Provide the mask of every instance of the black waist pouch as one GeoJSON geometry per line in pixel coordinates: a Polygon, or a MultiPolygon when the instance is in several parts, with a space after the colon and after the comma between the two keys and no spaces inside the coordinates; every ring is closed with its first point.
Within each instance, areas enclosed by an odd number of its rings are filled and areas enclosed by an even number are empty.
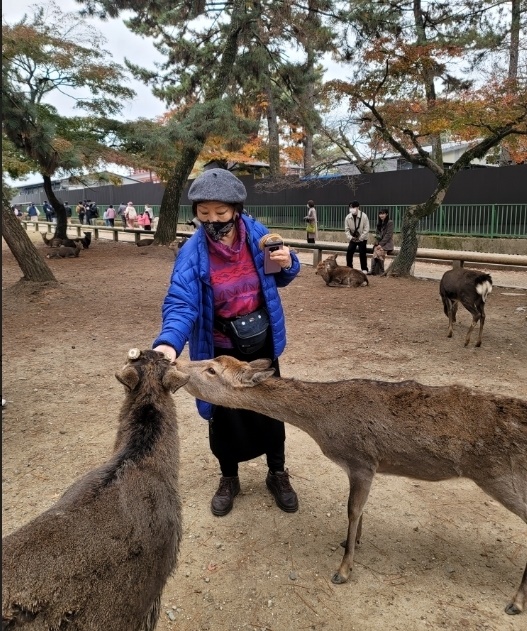
{"type": "Polygon", "coordinates": [[[262,308],[246,315],[231,319],[215,317],[215,327],[229,337],[237,350],[244,354],[251,354],[259,350],[264,346],[267,336],[269,325],[269,317],[267,311],[262,308]]]}

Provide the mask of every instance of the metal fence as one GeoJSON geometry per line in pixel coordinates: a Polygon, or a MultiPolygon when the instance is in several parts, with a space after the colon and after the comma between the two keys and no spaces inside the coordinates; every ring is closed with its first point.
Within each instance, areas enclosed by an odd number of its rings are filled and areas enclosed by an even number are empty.
{"type": "MultiPolygon", "coordinates": [[[[423,234],[452,236],[465,236],[495,238],[527,238],[527,203],[521,204],[443,204],[431,215],[421,220],[418,225],[418,233],[423,234]]],[[[248,205],[245,210],[259,221],[270,228],[294,229],[301,230],[305,227],[304,217],[308,211],[305,205],[276,206],[270,205],[248,205]]],[[[342,231],[344,227],[344,220],[349,207],[341,205],[317,206],[318,229],[322,231],[342,231]]],[[[370,230],[374,232],[379,209],[388,208],[396,232],[400,232],[403,214],[407,206],[395,205],[390,206],[372,205],[362,205],[361,208],[370,219],[370,230]]],[[[183,224],[192,218],[192,210],[190,205],[180,205],[178,222],[183,224]]],[[[152,209],[155,217],[159,216],[159,205],[153,205],[152,209]]],[[[141,205],[135,205],[137,212],[142,213],[145,207],[141,205]]],[[[98,215],[102,218],[103,210],[100,206],[98,215]]]]}
{"type": "MultiPolygon", "coordinates": [[[[477,204],[452,204],[440,206],[436,212],[420,221],[418,225],[418,234],[429,234],[449,236],[455,236],[527,238],[527,203],[525,204],[495,204],[491,205],[477,204]]],[[[247,211],[257,219],[269,227],[278,228],[302,229],[305,225],[303,218],[307,211],[306,206],[248,206],[247,211]]],[[[347,206],[317,206],[318,229],[324,231],[343,231],[345,217],[348,211],[347,206]]],[[[360,207],[370,219],[370,229],[374,231],[378,214],[380,208],[388,208],[396,232],[400,232],[403,214],[407,206],[364,205],[360,207]]]]}

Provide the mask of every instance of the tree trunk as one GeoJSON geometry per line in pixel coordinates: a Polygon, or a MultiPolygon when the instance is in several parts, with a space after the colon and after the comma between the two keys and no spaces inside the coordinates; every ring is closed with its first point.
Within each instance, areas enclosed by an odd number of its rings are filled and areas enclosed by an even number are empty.
{"type": "Polygon", "coordinates": [[[57,282],[51,270],[40,255],[20,222],[10,209],[8,200],[3,199],[2,208],[2,234],[8,246],[18,263],[23,275],[23,280],[31,281],[39,283],[50,282],[57,282]]]}
{"type": "MultiPolygon", "coordinates": [[[[510,39],[509,58],[508,77],[512,82],[516,82],[518,77],[518,71],[519,49],[521,25],[521,0],[511,0],[511,22],[510,39]]],[[[510,164],[510,157],[509,153],[505,147],[501,145],[500,150],[499,163],[501,167],[510,164]]]]}
{"type": "MultiPolygon", "coordinates": [[[[305,87],[301,99],[302,105],[301,109],[304,129],[303,150],[303,159],[304,175],[309,175],[313,167],[313,150],[314,124],[313,119],[315,115],[315,100],[314,96],[315,82],[314,77],[313,80],[309,81],[305,87]]],[[[305,46],[307,55],[306,74],[310,75],[314,75],[315,61],[315,53],[309,39],[305,46]]]]}
{"type": "Polygon", "coordinates": [[[399,252],[386,272],[386,276],[402,276],[406,277],[412,275],[413,269],[418,247],[417,226],[420,220],[425,217],[430,215],[438,209],[443,202],[454,173],[448,173],[439,178],[436,188],[430,197],[424,203],[410,206],[404,212],[401,230],[402,239],[399,252]]]}
{"type": "Polygon", "coordinates": [[[276,110],[274,104],[274,99],[270,79],[267,77],[267,84],[265,89],[267,101],[266,113],[268,128],[268,133],[269,171],[270,178],[275,178],[279,176],[280,172],[280,157],[279,134],[279,130],[276,110]]]}
{"type": "MultiPolygon", "coordinates": [[[[156,232],[155,243],[168,245],[175,238],[179,211],[179,201],[195,162],[207,139],[206,135],[201,134],[196,136],[189,144],[184,147],[178,160],[175,165],[171,176],[167,182],[160,209],[158,226],[156,232]]],[[[221,98],[227,87],[231,76],[233,67],[237,56],[239,36],[242,28],[245,12],[245,0],[233,0],[233,6],[230,30],[220,64],[213,84],[206,94],[206,101],[211,101],[221,98]]]]}
{"type": "Polygon", "coordinates": [[[156,231],[154,243],[168,245],[176,238],[177,227],[179,214],[179,205],[182,193],[185,187],[195,162],[201,150],[193,147],[185,147],[182,152],[174,167],[173,173],[166,185],[160,208],[159,218],[159,223],[156,231]]]}
{"type": "Polygon", "coordinates": [[[53,208],[54,209],[57,220],[54,237],[63,239],[67,238],[67,217],[64,205],[56,196],[52,188],[51,177],[47,175],[43,175],[44,189],[47,195],[47,199],[53,208]]]}
{"type": "Polygon", "coordinates": [[[412,275],[412,272],[418,246],[417,231],[419,205],[415,205],[407,208],[404,214],[401,229],[402,240],[399,252],[386,272],[386,276],[402,276],[406,277],[412,275]]]}

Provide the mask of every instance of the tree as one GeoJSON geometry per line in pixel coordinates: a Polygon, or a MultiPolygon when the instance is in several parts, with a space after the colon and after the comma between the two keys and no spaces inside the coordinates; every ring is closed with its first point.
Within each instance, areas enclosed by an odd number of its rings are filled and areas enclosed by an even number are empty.
{"type": "MultiPolygon", "coordinates": [[[[173,239],[176,231],[179,201],[195,162],[210,136],[218,133],[219,123],[236,114],[237,97],[236,90],[237,75],[243,75],[243,60],[250,58],[245,52],[259,48],[265,51],[277,70],[273,51],[296,39],[294,32],[289,28],[291,15],[296,12],[296,22],[311,9],[318,11],[318,7],[327,7],[332,2],[313,0],[307,8],[289,0],[273,0],[267,3],[232,0],[228,2],[197,2],[160,0],[154,3],[138,3],[131,0],[77,0],[91,14],[116,17],[124,10],[130,10],[133,16],[125,21],[129,28],[138,34],[154,38],[157,47],[167,60],[155,70],[149,70],[127,63],[135,76],[151,86],[154,94],[165,101],[168,107],[175,109],[174,123],[178,125],[177,157],[167,183],[160,210],[160,219],[156,234],[156,242],[167,243],[173,239]]],[[[273,79],[268,70],[273,64],[269,61],[262,66],[261,94],[267,93],[267,99],[261,99],[268,107],[272,125],[277,118],[271,108],[274,101],[273,79]]],[[[273,169],[276,165],[277,129],[274,138],[273,169]]]]}
{"type": "Polygon", "coordinates": [[[3,135],[2,142],[2,235],[18,263],[23,274],[23,279],[35,282],[56,282],[52,271],[39,254],[28,235],[17,218],[12,211],[10,205],[10,200],[13,196],[14,190],[7,185],[5,178],[7,173],[14,178],[21,178],[34,171],[35,164],[14,146],[7,137],[3,135]]]}
{"type": "Polygon", "coordinates": [[[2,235],[11,251],[15,257],[20,267],[23,274],[23,280],[31,281],[40,283],[57,282],[51,270],[39,254],[21,223],[14,214],[11,209],[9,200],[3,181],[2,184],[2,235]]]}
{"type": "Polygon", "coordinates": [[[62,13],[59,7],[52,2],[46,7],[34,7],[32,18],[24,17],[18,24],[2,24],[3,89],[2,93],[3,133],[19,151],[29,158],[42,176],[47,197],[57,216],[56,236],[66,238],[67,217],[62,201],[57,198],[51,186],[51,178],[56,172],[81,173],[84,168],[96,168],[105,162],[119,160],[117,152],[108,145],[108,135],[111,129],[111,121],[108,117],[119,112],[125,100],[133,97],[135,93],[124,85],[125,76],[122,68],[110,61],[110,55],[104,48],[104,38],[75,13],[62,13]],[[75,101],[75,107],[85,112],[85,116],[65,117],[48,101],[57,93],[68,96],[75,101]],[[60,33],[55,27],[60,23],[60,33]]]}
{"type": "Polygon", "coordinates": [[[490,49],[485,13],[480,12],[490,3],[462,2],[454,16],[445,2],[410,2],[390,3],[373,6],[363,29],[370,37],[361,48],[361,65],[352,81],[333,81],[329,86],[338,94],[348,96],[350,109],[354,114],[356,123],[364,132],[373,133],[376,146],[385,145],[414,165],[430,169],[436,177],[436,188],[427,200],[407,208],[403,216],[401,248],[387,274],[410,275],[417,250],[417,226],[420,219],[434,212],[442,202],[455,175],[463,168],[468,168],[472,160],[484,157],[488,151],[510,136],[525,136],[527,132],[527,78],[525,72],[512,83],[507,76],[494,72],[478,82],[478,75],[470,73],[476,67],[482,74],[485,68],[481,65],[490,49]],[[468,149],[454,164],[444,167],[441,152],[441,142],[446,139],[468,141],[468,149]],[[465,60],[464,76],[455,74],[455,67],[460,68],[465,60]],[[379,19],[379,8],[389,11],[379,19]],[[405,19],[405,10],[413,17],[410,21],[405,19]]]}

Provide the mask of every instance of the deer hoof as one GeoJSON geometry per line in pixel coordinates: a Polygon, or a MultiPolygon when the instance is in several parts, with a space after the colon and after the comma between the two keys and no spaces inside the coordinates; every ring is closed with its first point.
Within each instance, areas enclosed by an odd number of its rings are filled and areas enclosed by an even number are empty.
{"type": "Polygon", "coordinates": [[[347,578],[343,577],[340,573],[341,572],[335,572],[331,578],[331,582],[334,584],[343,584],[347,582],[347,578]]]}
{"type": "Polygon", "coordinates": [[[130,349],[128,353],[128,359],[132,360],[136,360],[140,358],[141,352],[139,349],[135,348],[131,349],[130,349]]]}
{"type": "Polygon", "coordinates": [[[516,615],[521,613],[522,611],[514,602],[510,602],[505,608],[505,612],[510,615],[516,615]]]}

